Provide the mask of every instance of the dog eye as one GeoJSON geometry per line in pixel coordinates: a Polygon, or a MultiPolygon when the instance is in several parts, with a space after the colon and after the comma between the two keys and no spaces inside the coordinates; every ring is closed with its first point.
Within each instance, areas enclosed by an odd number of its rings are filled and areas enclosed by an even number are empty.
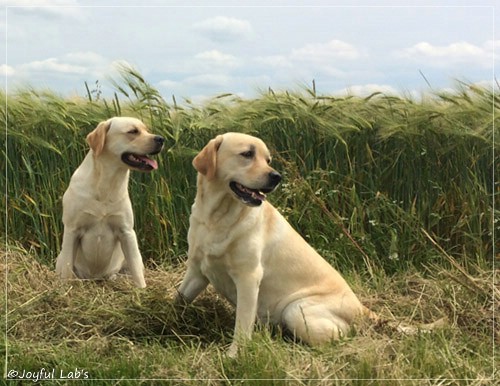
{"type": "Polygon", "coordinates": [[[127,132],[130,134],[138,134],[139,132],[140,131],[136,128],[133,129],[127,132]]]}
{"type": "Polygon", "coordinates": [[[253,158],[254,154],[254,151],[250,150],[242,153],[239,154],[245,158],[253,158]]]}
{"type": "Polygon", "coordinates": [[[268,158],[267,161],[268,164],[271,164],[272,159],[270,158],[268,158]]]}

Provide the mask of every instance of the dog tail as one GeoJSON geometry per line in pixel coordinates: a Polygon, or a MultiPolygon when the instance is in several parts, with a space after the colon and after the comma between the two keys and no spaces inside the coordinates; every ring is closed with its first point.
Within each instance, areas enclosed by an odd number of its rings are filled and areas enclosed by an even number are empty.
{"type": "Polygon", "coordinates": [[[448,318],[446,317],[441,318],[433,322],[424,324],[409,324],[401,322],[395,321],[383,320],[375,313],[369,309],[367,307],[363,306],[362,314],[372,322],[378,325],[384,325],[389,327],[390,329],[398,331],[400,333],[407,335],[412,335],[416,334],[420,332],[431,332],[437,329],[441,329],[449,325],[448,318]]]}

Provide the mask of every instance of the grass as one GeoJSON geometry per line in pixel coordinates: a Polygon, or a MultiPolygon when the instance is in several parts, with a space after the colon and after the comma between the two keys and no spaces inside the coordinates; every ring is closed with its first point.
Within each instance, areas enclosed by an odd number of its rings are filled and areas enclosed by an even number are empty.
{"type": "Polygon", "coordinates": [[[122,77],[114,81],[116,92],[110,99],[86,84],[85,97],[65,97],[48,90],[25,88],[7,94],[0,92],[0,119],[8,131],[0,140],[5,167],[0,183],[6,193],[5,205],[0,208],[0,227],[7,230],[0,243],[6,258],[1,278],[5,291],[6,370],[38,371],[43,368],[72,373],[83,369],[95,384],[136,384],[136,379],[171,379],[171,385],[202,378],[204,384],[238,384],[249,379],[271,379],[265,384],[468,384],[490,384],[496,376],[494,345],[500,338],[494,324],[498,302],[495,240],[499,239],[499,145],[498,112],[500,101],[494,91],[459,83],[453,92],[425,94],[421,99],[374,94],[366,98],[317,95],[313,88],[295,92],[269,90],[255,99],[246,100],[227,94],[198,105],[189,102],[168,101],[134,69],[122,68],[122,77]],[[184,269],[182,262],[186,259],[188,219],[195,192],[195,173],[190,160],[214,135],[227,131],[239,131],[261,136],[272,150],[275,168],[285,176],[282,185],[269,198],[305,238],[345,276],[361,299],[383,317],[384,323],[357,326],[349,338],[321,348],[311,348],[297,343],[277,329],[261,325],[237,362],[223,355],[231,340],[235,312],[210,290],[189,308],[173,308],[171,301],[184,269]],[[61,199],[72,174],[88,150],[84,137],[101,121],[115,115],[130,115],[142,119],[167,140],[167,148],[158,157],[160,169],[150,174],[132,173],[130,188],[139,243],[147,268],[147,290],[137,290],[126,281],[59,283],[53,271],[63,232],[61,199]],[[406,336],[397,329],[397,323],[428,323],[445,317],[449,322],[437,331],[406,336]]]}
{"type": "MultiPolygon", "coordinates": [[[[32,252],[10,245],[8,264],[7,301],[8,370],[38,371],[42,368],[66,374],[78,368],[97,384],[108,378],[110,384],[122,379],[121,384],[136,384],[136,380],[169,379],[173,385],[202,379],[204,384],[238,384],[240,380],[268,380],[265,384],[283,384],[284,380],[292,384],[344,384],[345,379],[354,384],[393,385],[402,384],[490,384],[494,376],[493,340],[500,338],[497,330],[493,333],[492,307],[494,294],[498,303],[498,290],[492,287],[492,273],[477,266],[474,275],[474,288],[463,284],[462,274],[456,270],[435,269],[425,277],[419,271],[404,272],[388,277],[378,274],[379,282],[367,282],[357,275],[346,275],[358,295],[387,322],[369,326],[361,321],[355,326],[356,332],[341,341],[319,348],[313,348],[294,342],[280,331],[266,326],[259,326],[252,341],[245,348],[237,360],[225,357],[225,350],[230,343],[234,317],[233,309],[210,290],[192,305],[185,308],[175,308],[171,303],[182,274],[180,269],[149,269],[145,275],[149,287],[145,290],[136,289],[125,279],[109,282],[76,281],[62,284],[48,267],[39,263],[32,252]],[[393,326],[400,322],[416,325],[436,320],[443,317],[449,318],[446,326],[433,332],[404,335],[393,326]]],[[[7,267],[2,265],[2,278],[7,267]]]]}

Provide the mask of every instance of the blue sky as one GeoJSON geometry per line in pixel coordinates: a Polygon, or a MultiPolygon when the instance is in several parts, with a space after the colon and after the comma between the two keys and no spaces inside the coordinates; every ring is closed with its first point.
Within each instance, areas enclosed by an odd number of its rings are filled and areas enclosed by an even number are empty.
{"type": "Polygon", "coordinates": [[[10,91],[24,85],[48,88],[67,95],[85,95],[85,80],[92,86],[97,80],[105,94],[113,89],[109,78],[117,79],[117,63],[127,63],[135,68],[167,98],[174,94],[177,99],[188,98],[195,101],[220,94],[231,93],[250,98],[271,87],[275,90],[296,90],[315,81],[318,93],[332,95],[351,93],[366,94],[376,91],[419,94],[430,90],[428,82],[433,90],[453,88],[456,80],[487,85],[493,85],[498,58],[493,55],[500,46],[495,34],[499,11],[494,2],[448,1],[349,1],[186,1],[0,0],[2,16],[0,20],[1,44],[5,45],[0,66],[5,75],[4,86],[10,91]]]}

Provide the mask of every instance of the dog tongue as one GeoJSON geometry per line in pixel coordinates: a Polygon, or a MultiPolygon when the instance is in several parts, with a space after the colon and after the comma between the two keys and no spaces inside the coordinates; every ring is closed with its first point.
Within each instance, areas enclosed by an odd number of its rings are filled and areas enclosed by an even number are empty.
{"type": "Polygon", "coordinates": [[[156,160],[151,159],[145,156],[135,156],[145,163],[151,166],[154,170],[158,169],[158,165],[156,160]]]}

